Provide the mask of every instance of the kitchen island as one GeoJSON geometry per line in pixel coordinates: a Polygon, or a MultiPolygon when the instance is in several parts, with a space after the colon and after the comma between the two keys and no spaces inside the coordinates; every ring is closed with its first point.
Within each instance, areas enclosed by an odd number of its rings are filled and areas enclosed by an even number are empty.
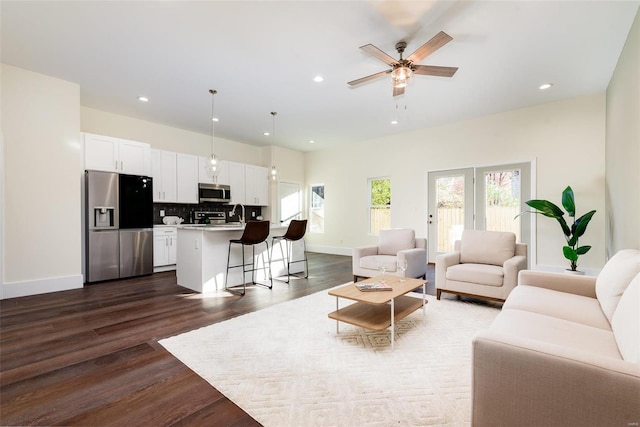
{"type": "MultiPolygon", "coordinates": [[[[201,293],[209,293],[224,289],[228,255],[229,241],[233,239],[239,239],[242,235],[245,226],[236,226],[214,225],[209,226],[197,225],[184,225],[178,227],[176,274],[177,274],[177,284],[201,293]]],[[[284,235],[288,227],[272,224],[267,241],[272,255],[272,271],[273,277],[286,275],[286,263],[278,246],[282,244],[282,250],[286,254],[286,242],[277,243],[274,249],[271,245],[272,237],[284,235]]],[[[234,268],[229,272],[228,287],[242,285],[242,268],[234,268]]],[[[255,264],[257,269],[263,267],[262,254],[266,263],[268,259],[265,244],[255,246],[256,252],[255,264]]],[[[242,245],[234,244],[231,249],[231,265],[242,264],[242,245]]],[[[268,271],[260,270],[255,272],[256,282],[268,284],[268,271]]],[[[302,259],[302,248],[299,242],[295,242],[293,252],[293,260],[302,259]]],[[[296,263],[291,265],[291,272],[299,272],[303,270],[304,263],[296,263]]],[[[251,262],[251,247],[245,247],[245,262],[251,262]]],[[[246,282],[251,284],[251,273],[246,273],[246,282]]]]}

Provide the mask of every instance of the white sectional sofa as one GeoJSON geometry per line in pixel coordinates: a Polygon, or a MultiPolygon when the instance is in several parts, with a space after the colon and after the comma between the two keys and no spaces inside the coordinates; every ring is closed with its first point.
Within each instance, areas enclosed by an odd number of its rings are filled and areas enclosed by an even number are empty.
{"type": "Polygon", "coordinates": [[[488,330],[480,332],[473,340],[472,421],[474,426],[638,426],[640,419],[640,250],[622,250],[610,259],[597,278],[522,270],[519,275],[518,284],[508,297],[501,312],[488,330]]]}

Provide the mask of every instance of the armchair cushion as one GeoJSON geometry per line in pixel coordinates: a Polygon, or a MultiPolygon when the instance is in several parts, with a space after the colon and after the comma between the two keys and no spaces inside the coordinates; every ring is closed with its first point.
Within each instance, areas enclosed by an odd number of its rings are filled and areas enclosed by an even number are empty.
{"type": "Polygon", "coordinates": [[[373,255],[360,258],[359,266],[362,268],[374,270],[378,270],[378,264],[384,264],[386,268],[386,272],[396,272],[397,258],[398,257],[389,255],[373,255]]]}
{"type": "Polygon", "coordinates": [[[504,275],[503,268],[499,266],[483,264],[460,264],[449,267],[446,271],[446,279],[462,282],[469,282],[492,286],[502,286],[503,284],[504,275]]]}
{"type": "Polygon", "coordinates": [[[601,271],[596,281],[596,296],[607,318],[611,321],[619,301],[622,295],[633,279],[640,271],[640,250],[630,249],[626,249],[618,252],[607,262],[601,271]]]}
{"type": "Polygon", "coordinates": [[[383,255],[390,255],[395,257],[400,250],[412,249],[416,247],[415,236],[415,231],[412,229],[387,229],[379,231],[378,254],[383,255]]]}
{"type": "Polygon", "coordinates": [[[461,238],[460,259],[460,263],[468,263],[498,265],[502,266],[506,260],[512,258],[515,254],[515,234],[508,232],[502,232],[475,230],[464,230],[461,238]]]}
{"type": "Polygon", "coordinates": [[[640,301],[640,274],[637,274],[620,299],[616,310],[613,316],[611,325],[620,352],[625,360],[636,364],[640,363],[640,313],[638,309],[638,301],[640,301]]]}

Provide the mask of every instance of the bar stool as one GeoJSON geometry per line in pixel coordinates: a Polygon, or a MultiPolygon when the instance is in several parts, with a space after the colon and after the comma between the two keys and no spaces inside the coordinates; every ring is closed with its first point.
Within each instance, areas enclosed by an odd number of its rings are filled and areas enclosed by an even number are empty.
{"type": "Polygon", "coordinates": [[[229,245],[227,265],[227,272],[225,278],[225,290],[236,293],[233,289],[228,288],[227,283],[229,273],[229,269],[242,267],[243,271],[242,279],[243,283],[243,288],[239,295],[243,296],[246,292],[246,286],[245,275],[248,271],[252,273],[252,284],[257,285],[265,286],[271,289],[273,284],[271,275],[269,246],[267,241],[270,226],[269,221],[247,221],[243,234],[240,239],[233,239],[229,241],[229,245]],[[268,263],[264,263],[264,252],[261,254],[264,267],[262,269],[269,269],[269,285],[255,282],[255,271],[260,269],[255,267],[255,246],[265,242],[268,261],[268,263]],[[242,264],[230,265],[230,255],[232,244],[238,244],[242,245],[242,264]],[[252,250],[251,264],[245,261],[245,246],[251,246],[252,250]],[[252,266],[248,270],[246,266],[252,266]]]}
{"type": "MultiPolygon", "coordinates": [[[[304,240],[304,236],[306,231],[307,220],[291,220],[285,235],[279,236],[274,236],[272,239],[272,251],[277,242],[284,240],[287,244],[286,264],[287,266],[287,279],[284,283],[289,283],[291,274],[290,271],[290,265],[299,262],[304,262],[306,267],[302,272],[306,271],[304,278],[308,278],[308,263],[306,253],[306,245],[304,240]],[[297,241],[302,239],[303,251],[303,259],[292,261],[291,260],[293,256],[293,250],[292,246],[293,242],[297,241]]],[[[279,245],[283,259],[284,260],[285,256],[281,245],[279,245]]],[[[280,280],[276,278],[276,280],[282,281],[280,280]]]]}

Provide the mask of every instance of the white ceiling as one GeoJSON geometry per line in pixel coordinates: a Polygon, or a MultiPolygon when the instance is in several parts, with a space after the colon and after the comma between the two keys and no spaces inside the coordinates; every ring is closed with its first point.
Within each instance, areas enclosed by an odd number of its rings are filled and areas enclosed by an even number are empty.
{"type": "Polygon", "coordinates": [[[639,6],[640,1],[412,1],[165,1],[161,2],[103,1],[1,1],[1,62],[80,84],[82,105],[210,135],[211,96],[207,90],[216,88],[216,136],[256,145],[278,145],[309,151],[513,109],[605,91],[639,6]],[[346,82],[386,69],[383,63],[358,50],[369,42],[396,58],[395,44],[402,39],[408,43],[405,57],[441,30],[454,37],[452,41],[420,63],[460,67],[454,78],[415,76],[405,95],[394,100],[390,80],[382,79],[351,89],[346,82]],[[262,135],[273,128],[271,111],[276,111],[275,138],[262,135]],[[553,89],[540,91],[538,85],[553,81],[553,89]],[[320,73],[326,79],[320,84],[311,79],[320,73]],[[148,96],[150,103],[137,102],[138,95],[148,96]]]}

